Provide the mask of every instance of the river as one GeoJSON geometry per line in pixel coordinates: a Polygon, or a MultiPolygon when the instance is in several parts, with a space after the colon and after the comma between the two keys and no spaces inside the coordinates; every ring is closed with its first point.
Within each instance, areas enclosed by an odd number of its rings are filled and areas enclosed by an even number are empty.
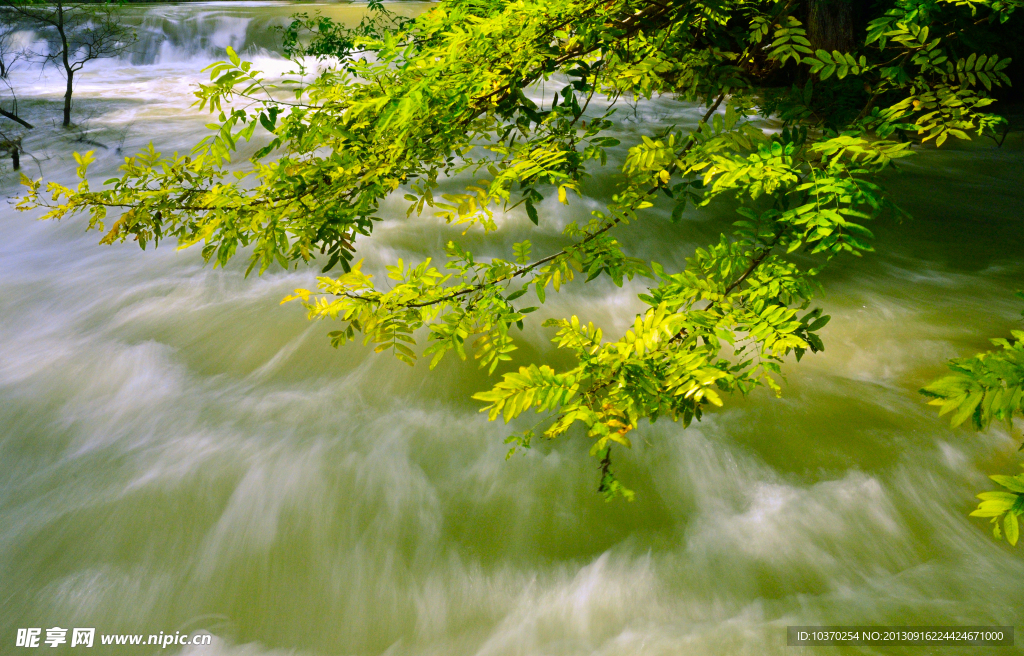
{"type": "MultiPolygon", "coordinates": [[[[787,625],[1013,625],[1024,610],[1024,552],[993,540],[985,522],[967,517],[990,473],[1015,473],[1020,439],[999,426],[984,434],[950,429],[916,391],[943,372],[945,358],[974,353],[1020,324],[1021,304],[1011,292],[1024,286],[1022,142],[1013,135],[1002,149],[985,142],[924,151],[887,180],[893,196],[915,219],[876,223],[876,255],[842,262],[823,276],[826,351],[789,366],[782,400],[765,393],[734,400],[688,429],[664,420],[638,429],[631,452],[618,452],[620,478],[638,493],[635,503],[605,503],[596,492],[596,466],[580,439],[541,445],[506,462],[505,426],[487,422],[469,396],[488,384],[476,367],[449,360],[432,373],[355,346],[331,349],[328,323],[308,323],[300,306],[278,304],[293,288],[313,285],[313,268],[244,278],[244,258],[222,270],[203,266],[198,251],[100,245],[81,219],[53,224],[0,205],[0,653],[10,653],[19,627],[95,627],[98,634],[209,631],[213,645],[166,649],[96,646],[90,653],[553,656],[584,655],[932,654],[939,648],[786,648],[787,625]]],[[[203,135],[207,117],[189,108],[200,70],[231,45],[272,75],[284,73],[272,30],[298,6],[266,2],[130,7],[141,37],[136,54],[87,66],[76,87],[74,118],[86,127],[55,142],[63,79],[22,64],[13,75],[24,116],[41,127],[25,138],[24,171],[67,182],[72,179],[71,151],[96,148],[95,180],[112,176],[122,156],[153,140],[160,150],[185,150],[203,135]]],[[[433,218],[406,220],[401,196],[383,203],[384,222],[360,250],[369,267],[436,254],[449,237],[488,251],[483,236],[454,230],[433,218]]],[[[676,267],[735,219],[725,210],[691,211],[676,225],[660,209],[620,237],[633,253],[676,267]]],[[[549,316],[581,315],[615,331],[631,323],[642,281],[617,287],[598,281],[569,287],[544,307],[549,316]]],[[[544,204],[539,229],[519,215],[506,220],[491,245],[531,238],[538,254],[560,243],[560,225],[586,216],[606,194],[610,172],[594,178],[585,201],[544,204]]],[[[656,125],[695,123],[699,110],[663,98],[623,112],[618,131],[629,138],[656,125]]],[[[536,323],[520,339],[522,360],[551,356],[550,334],[536,323]]],[[[358,5],[300,5],[346,19],[359,17],[358,5]]],[[[0,180],[4,197],[19,193],[15,175],[5,170],[0,180]]],[[[1024,653],[1020,648],[974,648],[970,654],[1024,653]]]]}

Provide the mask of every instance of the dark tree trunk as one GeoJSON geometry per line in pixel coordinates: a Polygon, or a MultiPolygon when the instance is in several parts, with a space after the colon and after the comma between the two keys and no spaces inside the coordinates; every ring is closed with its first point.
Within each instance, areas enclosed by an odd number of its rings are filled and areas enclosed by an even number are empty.
{"type": "Polygon", "coordinates": [[[857,43],[854,34],[854,0],[810,0],[808,12],[807,35],[814,49],[821,49],[831,52],[835,50],[842,52],[851,52],[857,43]]]}
{"type": "Polygon", "coordinates": [[[12,164],[12,168],[16,171],[20,169],[20,148],[16,145],[11,149],[12,164]]]}
{"type": "Polygon", "coordinates": [[[57,0],[57,21],[55,25],[61,40],[62,52],[62,62],[65,72],[67,81],[63,112],[63,126],[68,127],[70,122],[74,69],[71,64],[70,59],[69,45],[65,31],[64,13],[63,0],[57,0]]]}
{"type": "Polygon", "coordinates": [[[67,81],[64,99],[63,118],[63,126],[66,127],[70,125],[70,120],[72,100],[72,94],[74,70],[69,67],[66,70],[67,81]]]}

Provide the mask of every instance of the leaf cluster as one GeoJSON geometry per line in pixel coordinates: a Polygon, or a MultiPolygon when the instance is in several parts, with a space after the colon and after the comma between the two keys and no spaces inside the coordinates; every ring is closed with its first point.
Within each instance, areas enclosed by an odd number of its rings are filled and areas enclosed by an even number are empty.
{"type": "MultiPolygon", "coordinates": [[[[923,388],[921,392],[932,399],[928,404],[938,406],[940,415],[951,413],[951,426],[959,426],[969,419],[976,430],[987,430],[993,421],[1000,421],[1011,427],[1014,418],[1024,413],[1024,331],[1011,331],[1012,339],[994,338],[990,341],[1000,349],[981,353],[972,357],[951,360],[947,364],[952,373],[923,388]]],[[[990,478],[1008,491],[983,492],[977,496],[982,500],[971,516],[991,517],[995,538],[1000,539],[1004,534],[1010,545],[1016,545],[1019,536],[1018,519],[1024,512],[1024,474],[1013,477],[995,475],[990,478]]],[[[1018,296],[1024,299],[1024,292],[1018,292],[1018,296]]]]}
{"type": "Polygon", "coordinates": [[[783,363],[823,349],[826,314],[812,305],[818,273],[840,256],[871,252],[869,222],[897,210],[886,197],[879,177],[921,144],[984,133],[1002,120],[986,112],[994,88],[1008,84],[1006,57],[966,51],[959,28],[1002,21],[1021,5],[1018,0],[898,0],[874,18],[854,52],[827,51],[814,45],[802,22],[807,2],[762,0],[444,0],[409,20],[374,2],[359,25],[350,28],[320,16],[299,15],[285,31],[286,51],[295,58],[295,73],[272,82],[230,50],[197,92],[197,104],[216,115],[210,135],[186,155],[158,153],[152,148],[127,159],[119,176],[94,189],[87,178],[88,155],[81,157],[77,189],[29,180],[21,209],[43,208],[48,219],[85,213],[106,242],[135,238],[141,245],[171,237],[221,266],[245,247],[256,271],[316,261],[344,273],[318,278],[316,290],[296,290],[312,318],[340,322],[330,339],[337,345],[357,338],[410,364],[425,355],[435,367],[449,351],[502,377],[476,397],[493,420],[538,411],[547,427],[514,435],[511,442],[527,448],[537,435],[554,439],[581,425],[600,464],[602,493],[629,496],[610,466],[613,443],[625,447],[639,424],[666,416],[688,423],[734,394],[765,387],[779,394],[783,363]],[[394,262],[382,289],[357,257],[358,241],[371,236],[382,199],[401,193],[411,218],[426,211],[465,230],[495,231],[518,216],[539,225],[541,201],[548,195],[567,205],[618,146],[627,152],[607,203],[586,222],[565,227],[561,248],[536,255],[528,240],[486,259],[450,240],[440,261],[394,262]],[[618,286],[639,277],[652,281],[640,298],[648,305],[623,335],[608,335],[578,316],[548,321],[556,345],[576,363],[561,372],[544,363],[515,363],[515,335],[534,310],[565,285],[604,276],[618,286]],[[675,222],[690,208],[716,203],[737,207],[737,221],[720,238],[693,253],[683,271],[672,271],[627,252],[615,236],[649,218],[658,198],[668,198],[675,222]],[[626,145],[613,136],[617,105],[661,95],[696,104],[704,115],[687,126],[647,131],[626,145]],[[258,137],[266,143],[241,171],[232,162],[239,143],[258,137]],[[554,85],[556,93],[538,102],[535,84],[554,85]],[[445,181],[467,180],[459,191],[441,191],[445,181]]]}

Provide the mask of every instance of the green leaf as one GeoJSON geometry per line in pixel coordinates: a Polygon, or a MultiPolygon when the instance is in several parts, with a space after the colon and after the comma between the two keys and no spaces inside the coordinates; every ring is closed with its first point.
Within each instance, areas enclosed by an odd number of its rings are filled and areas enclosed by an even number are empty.
{"type": "Polygon", "coordinates": [[[1013,477],[1001,475],[994,475],[989,477],[1000,485],[1014,492],[1024,494],[1024,476],[1013,477]]]}
{"type": "Polygon", "coordinates": [[[1019,527],[1017,514],[1009,511],[1004,518],[1004,530],[1007,541],[1012,547],[1017,545],[1019,534],[1019,527]]]}
{"type": "Polygon", "coordinates": [[[537,211],[530,199],[525,200],[525,207],[529,218],[535,225],[539,225],[539,219],[537,211]]]}
{"type": "Polygon", "coordinates": [[[983,398],[983,392],[973,392],[967,396],[963,402],[959,406],[958,410],[951,418],[951,426],[955,427],[960,425],[972,415],[983,398]]]}
{"type": "Polygon", "coordinates": [[[807,330],[810,331],[817,331],[824,327],[824,326],[828,324],[831,318],[828,314],[817,319],[808,325],[807,330]]]}

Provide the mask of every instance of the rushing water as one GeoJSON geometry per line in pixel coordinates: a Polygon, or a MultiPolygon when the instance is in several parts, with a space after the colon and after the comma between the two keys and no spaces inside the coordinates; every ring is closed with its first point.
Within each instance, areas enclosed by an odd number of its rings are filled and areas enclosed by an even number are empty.
{"type": "MultiPolygon", "coordinates": [[[[943,359],[985,348],[985,338],[1020,324],[1013,289],[1024,286],[1021,143],[1012,139],[1000,150],[983,143],[923,153],[889,181],[894,198],[917,218],[877,224],[877,255],[843,263],[824,277],[827,351],[790,366],[784,397],[737,399],[688,430],[667,421],[639,428],[632,452],[618,454],[621,477],[637,491],[636,503],[605,503],[595,492],[597,473],[582,440],[545,444],[505,462],[505,427],[486,422],[468,396],[487,384],[475,367],[452,361],[430,374],[353,345],[333,351],[325,337],[330,324],[308,324],[299,306],[277,304],[292,288],[312,286],[311,269],[243,278],[244,262],[213,271],[194,250],[142,252],[132,245],[99,246],[80,221],[41,223],[4,205],[0,214],[0,653],[11,653],[17,627],[96,627],[99,633],[211,632],[215,644],[183,651],[190,654],[672,655],[784,654],[786,625],[1015,624],[1024,608],[1024,559],[967,515],[988,473],[1014,471],[1019,439],[997,427],[985,434],[947,428],[916,391],[943,371],[943,359]]],[[[95,179],[109,178],[122,156],[153,139],[162,150],[184,149],[203,135],[205,118],[188,108],[199,70],[231,44],[272,74],[286,69],[273,55],[273,25],[283,23],[296,6],[266,3],[153,6],[132,9],[142,35],[138,52],[123,60],[92,63],[77,84],[75,113],[85,127],[55,142],[62,79],[23,66],[14,73],[24,116],[42,127],[25,139],[27,172],[70,181],[70,151],[98,143],[95,179]]],[[[460,234],[431,218],[408,221],[398,200],[384,204],[385,221],[361,249],[370,266],[434,254],[453,236],[487,250],[483,237],[460,234]]],[[[622,236],[633,252],[675,266],[734,220],[726,211],[705,210],[672,224],[659,212],[622,236]]],[[[621,290],[599,281],[567,289],[544,309],[552,315],[576,314],[622,329],[638,308],[639,281],[621,290]]],[[[608,177],[597,177],[588,190],[594,200],[546,205],[539,230],[519,215],[508,218],[495,240],[505,247],[528,236],[539,253],[559,242],[559,226],[586,215],[606,193],[608,177]]],[[[662,99],[626,113],[620,129],[627,136],[660,124],[695,122],[698,111],[662,99]]],[[[521,341],[523,358],[550,356],[547,330],[529,326],[521,341]]],[[[823,653],[941,653],[932,647],[803,649],[823,653]]],[[[87,653],[154,653],[153,648],[97,647],[87,653]]],[[[338,17],[356,18],[360,7],[320,6],[338,17]]],[[[18,193],[13,173],[0,178],[4,195],[18,193]]],[[[1023,652],[1018,648],[974,649],[971,654],[1023,652]]]]}

